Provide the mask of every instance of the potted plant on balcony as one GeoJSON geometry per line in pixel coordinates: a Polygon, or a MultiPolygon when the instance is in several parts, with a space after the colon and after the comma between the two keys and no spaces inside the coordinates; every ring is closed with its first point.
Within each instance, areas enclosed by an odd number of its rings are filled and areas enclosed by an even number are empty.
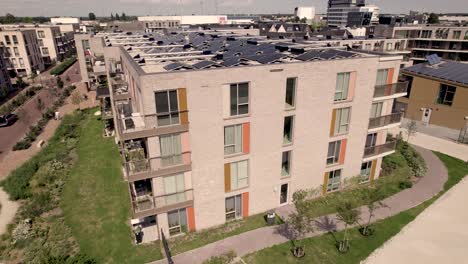
{"type": "Polygon", "coordinates": [[[141,147],[130,147],[131,148],[127,148],[127,152],[126,154],[127,160],[129,163],[130,171],[135,172],[139,172],[146,171],[148,168],[148,160],[146,159],[146,155],[144,149],[141,147]]]}

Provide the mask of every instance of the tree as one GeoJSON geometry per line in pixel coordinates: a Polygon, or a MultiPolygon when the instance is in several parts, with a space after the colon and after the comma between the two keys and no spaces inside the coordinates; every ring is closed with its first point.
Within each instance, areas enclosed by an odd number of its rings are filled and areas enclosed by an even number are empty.
{"type": "Polygon", "coordinates": [[[80,105],[83,100],[82,95],[78,92],[80,91],[75,91],[71,96],[71,101],[73,105],[78,106],[78,109],[81,110],[81,109],[80,105]]]}
{"type": "Polygon", "coordinates": [[[126,21],[127,21],[127,17],[125,13],[123,12],[122,11],[121,20],[126,21]]]}
{"type": "Polygon", "coordinates": [[[300,19],[300,22],[303,23],[307,23],[307,18],[306,17],[302,17],[304,18],[300,19]]]}
{"type": "Polygon", "coordinates": [[[430,13],[429,15],[428,22],[430,24],[438,24],[439,22],[439,17],[438,15],[434,13],[430,13]]]}
{"type": "Polygon", "coordinates": [[[32,71],[29,77],[29,79],[33,82],[34,82],[37,76],[37,73],[34,71],[32,71]]]}
{"type": "Polygon", "coordinates": [[[309,192],[305,190],[298,190],[293,195],[293,202],[295,206],[296,211],[288,216],[287,225],[291,227],[289,231],[291,240],[294,247],[293,249],[293,253],[295,257],[300,257],[304,256],[305,252],[305,247],[302,243],[301,240],[308,232],[312,232],[314,229],[313,223],[313,218],[314,204],[309,202],[306,200],[309,196],[309,192]]]}
{"type": "Polygon", "coordinates": [[[0,86],[0,101],[6,98],[7,98],[9,92],[6,86],[0,86]]]}
{"type": "Polygon", "coordinates": [[[379,208],[383,207],[386,205],[381,201],[385,198],[384,197],[383,193],[377,188],[373,187],[368,187],[370,188],[365,188],[362,190],[364,198],[365,205],[368,209],[369,215],[368,220],[366,224],[361,230],[361,234],[365,236],[367,236],[371,235],[373,231],[370,227],[371,220],[374,215],[375,210],[379,208]]]}
{"type": "Polygon", "coordinates": [[[94,13],[92,12],[91,11],[88,15],[89,20],[93,20],[92,21],[96,20],[96,17],[94,13]]]}
{"type": "Polygon", "coordinates": [[[354,224],[358,222],[360,218],[360,212],[359,210],[354,208],[354,204],[350,201],[340,201],[336,209],[337,213],[337,219],[343,223],[345,225],[344,230],[343,240],[339,242],[339,251],[344,253],[348,251],[349,249],[348,226],[354,224]]]}
{"type": "Polygon", "coordinates": [[[45,107],[45,105],[41,98],[39,96],[36,101],[36,108],[39,112],[43,112],[42,111],[45,107]]]}
{"type": "Polygon", "coordinates": [[[16,85],[20,88],[22,88],[26,86],[28,84],[26,84],[21,76],[17,77],[16,81],[16,85]]]}
{"type": "Polygon", "coordinates": [[[407,131],[408,136],[407,138],[407,142],[409,142],[410,136],[412,136],[416,134],[418,129],[417,124],[415,120],[410,120],[410,121],[404,124],[404,127],[407,131]]]}
{"type": "Polygon", "coordinates": [[[23,17],[22,20],[23,23],[33,23],[33,19],[30,17],[23,17]]]}
{"type": "Polygon", "coordinates": [[[114,19],[114,16],[112,12],[110,17],[111,21],[114,21],[115,17],[114,19]]]}
{"type": "Polygon", "coordinates": [[[56,83],[58,88],[62,89],[64,87],[64,83],[60,76],[58,77],[57,78],[56,83]]]}
{"type": "Polygon", "coordinates": [[[16,22],[16,18],[13,14],[9,13],[8,12],[5,16],[5,18],[4,22],[7,24],[12,24],[16,22]]]}
{"type": "Polygon", "coordinates": [[[116,13],[115,16],[115,20],[120,20],[120,17],[118,13],[116,13]]]}

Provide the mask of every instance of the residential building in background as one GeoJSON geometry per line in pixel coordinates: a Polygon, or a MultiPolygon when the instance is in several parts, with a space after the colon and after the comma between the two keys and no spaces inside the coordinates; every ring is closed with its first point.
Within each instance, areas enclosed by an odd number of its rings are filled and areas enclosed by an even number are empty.
{"type": "Polygon", "coordinates": [[[45,67],[38,41],[36,30],[32,29],[13,29],[9,30],[0,30],[0,48],[2,48],[4,64],[9,72],[22,76],[30,75],[32,72],[43,71],[45,67]]]}
{"type": "Polygon", "coordinates": [[[4,61],[2,55],[3,57],[2,47],[0,47],[0,88],[1,88],[5,87],[9,92],[12,88],[12,85],[10,79],[10,77],[8,73],[7,68],[4,61]]]}
{"type": "MultiPolygon", "coordinates": [[[[379,177],[382,158],[394,152],[395,142],[386,140],[387,128],[400,125],[401,113],[392,112],[394,98],[406,95],[406,84],[397,82],[402,57],[377,55],[331,48],[316,48],[310,44],[281,40],[276,42],[259,37],[200,32],[188,32],[168,35],[119,34],[105,33],[81,39],[82,44],[92,39],[102,45],[109,78],[109,95],[126,179],[128,183],[133,211],[132,225],[141,227],[143,235],[141,243],[159,239],[161,230],[168,236],[175,236],[185,232],[201,230],[260,213],[291,203],[292,195],[298,189],[319,188],[324,195],[342,189],[345,179],[358,175],[361,182],[369,182],[379,177]]],[[[78,56],[82,61],[87,56],[78,56]]]]}
{"type": "Polygon", "coordinates": [[[348,23],[348,12],[354,12],[359,11],[359,7],[365,6],[365,0],[328,0],[327,15],[327,22],[328,26],[335,27],[346,27],[348,23]]]}
{"type": "MultiPolygon", "coordinates": [[[[137,18],[139,21],[151,23],[152,22],[176,22],[180,25],[192,25],[215,24],[225,24],[227,21],[227,15],[194,15],[192,16],[142,16],[137,18]]],[[[169,25],[171,28],[170,24],[169,25]]]]}
{"type": "Polygon", "coordinates": [[[314,20],[315,14],[315,7],[296,7],[294,11],[294,16],[299,18],[300,19],[306,18],[308,24],[309,24],[314,20]]]}
{"type": "Polygon", "coordinates": [[[405,108],[405,117],[414,120],[419,121],[426,125],[433,125],[440,126],[460,131],[466,124],[466,117],[468,117],[468,64],[451,61],[442,61],[432,65],[428,63],[422,63],[406,68],[402,70],[402,76],[409,84],[407,96],[398,99],[398,108],[405,108]]]}
{"type": "Polygon", "coordinates": [[[82,82],[86,83],[88,89],[96,90],[100,85],[107,85],[107,74],[104,59],[104,47],[106,46],[105,41],[102,37],[96,37],[91,34],[75,34],[75,41],[77,57],[79,62],[81,77],[82,82]]]}
{"type": "Polygon", "coordinates": [[[301,23],[279,22],[259,22],[258,24],[259,28],[259,32],[260,36],[264,36],[275,39],[282,38],[299,38],[310,37],[311,31],[309,25],[305,23],[301,23]]]}
{"type": "Polygon", "coordinates": [[[51,17],[50,20],[51,23],[56,24],[80,24],[81,22],[80,18],[74,17],[51,17]]]}

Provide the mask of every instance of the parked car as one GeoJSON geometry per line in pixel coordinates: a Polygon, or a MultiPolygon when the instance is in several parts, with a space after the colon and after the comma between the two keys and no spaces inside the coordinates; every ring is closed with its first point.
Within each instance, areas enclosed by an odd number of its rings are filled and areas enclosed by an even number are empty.
{"type": "Polygon", "coordinates": [[[11,114],[1,115],[0,116],[0,127],[5,127],[11,125],[18,119],[17,115],[10,113],[11,114]]]}

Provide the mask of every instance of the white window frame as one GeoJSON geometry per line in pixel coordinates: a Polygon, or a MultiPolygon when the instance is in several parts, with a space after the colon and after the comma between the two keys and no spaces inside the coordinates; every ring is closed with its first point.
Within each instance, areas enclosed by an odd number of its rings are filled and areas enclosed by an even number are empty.
{"type": "Polygon", "coordinates": [[[183,163],[183,159],[182,154],[183,156],[182,149],[182,135],[180,134],[166,134],[168,135],[163,135],[159,136],[160,151],[161,157],[161,166],[166,167],[168,167],[182,164],[183,163]],[[171,140],[171,152],[175,152],[174,142],[178,136],[180,147],[180,153],[172,153],[164,155],[163,156],[163,151],[161,141],[162,138],[169,138],[170,136],[171,140]],[[163,166],[163,159],[172,160],[167,164],[163,166]]]}
{"type": "Polygon", "coordinates": [[[242,189],[248,187],[250,183],[249,180],[249,160],[240,160],[242,161],[238,161],[229,163],[230,169],[230,181],[231,191],[242,189]],[[240,164],[245,162],[246,166],[246,175],[243,176],[245,177],[240,177],[242,176],[239,172],[239,164],[240,164]],[[233,166],[236,166],[236,173],[234,176],[233,170],[234,172],[233,166]],[[241,185],[239,184],[243,181],[247,181],[245,185],[241,185]],[[234,183],[236,184],[234,186],[233,182],[234,183]]]}
{"type": "Polygon", "coordinates": [[[341,146],[342,140],[336,140],[338,141],[329,142],[327,152],[327,157],[326,164],[329,165],[333,165],[338,163],[339,162],[341,146]],[[333,145],[334,153],[331,155],[330,156],[329,152],[331,145],[333,145]],[[330,160],[331,158],[331,162],[330,160]]]}
{"type": "Polygon", "coordinates": [[[360,177],[360,183],[365,183],[369,181],[370,180],[372,165],[373,161],[366,161],[368,162],[364,162],[361,164],[360,177]],[[365,164],[366,168],[364,170],[363,167],[365,164]]]}
{"type": "Polygon", "coordinates": [[[350,82],[351,80],[351,72],[342,72],[337,74],[336,81],[335,91],[334,96],[334,101],[337,102],[344,101],[348,99],[350,82]],[[348,85],[346,87],[346,81],[348,85]],[[341,78],[339,77],[342,76],[341,78]]]}
{"type": "Polygon", "coordinates": [[[243,201],[243,199],[242,194],[238,194],[238,195],[227,197],[225,199],[225,218],[227,222],[230,221],[234,221],[240,219],[242,219],[243,201]],[[226,211],[227,210],[226,205],[228,199],[234,199],[234,210],[232,211],[226,211]],[[236,209],[238,208],[237,205],[238,199],[235,198],[239,198],[240,204],[240,212],[237,212],[236,209]],[[230,214],[234,214],[234,218],[229,218],[228,220],[228,215],[232,215],[230,214]]]}
{"type": "Polygon", "coordinates": [[[177,174],[163,177],[163,186],[165,198],[166,205],[169,205],[181,202],[186,201],[185,190],[185,176],[182,172],[181,174],[177,174]],[[166,180],[170,178],[174,178],[175,184],[175,192],[168,192],[166,184],[166,180]],[[181,177],[182,182],[182,186],[178,186],[178,181],[181,177]],[[174,198],[174,196],[176,201],[172,201],[170,200],[174,198]]]}
{"type": "Polygon", "coordinates": [[[292,150],[288,150],[290,151],[283,151],[282,153],[281,160],[282,158],[281,165],[281,177],[287,177],[291,176],[291,170],[292,164],[291,166],[292,160],[292,150]],[[288,164],[286,171],[285,169],[283,160],[283,156],[286,152],[287,154],[288,160],[287,162],[287,166],[288,164]]]}
{"type": "Polygon", "coordinates": [[[340,135],[345,134],[349,132],[349,128],[351,120],[351,107],[347,107],[343,108],[336,109],[336,117],[335,122],[334,135],[340,135]],[[346,108],[348,110],[347,122],[345,123],[344,124],[343,112],[346,108]],[[342,127],[346,127],[347,128],[343,131],[342,132],[342,127]]]}
{"type": "Polygon", "coordinates": [[[386,69],[378,69],[377,73],[376,82],[376,86],[380,86],[385,85],[387,84],[388,76],[390,70],[388,68],[386,69]]]}
{"type": "Polygon", "coordinates": [[[244,138],[243,131],[243,124],[237,124],[235,125],[225,126],[224,129],[224,155],[226,156],[238,154],[243,152],[243,136],[244,138]],[[234,143],[230,144],[226,144],[226,129],[233,129],[234,141],[234,143]],[[240,142],[236,142],[236,139],[238,139],[238,127],[240,127],[240,142]],[[236,152],[236,146],[238,146],[238,148],[240,144],[240,149],[241,150],[236,152]],[[227,150],[231,148],[232,148],[234,149],[232,153],[228,152],[230,151],[227,150]]]}
{"type": "Polygon", "coordinates": [[[336,191],[340,189],[341,183],[342,169],[338,169],[336,170],[330,171],[328,174],[327,189],[327,193],[336,191]],[[338,173],[338,177],[337,175],[338,173]]]}
{"type": "Polygon", "coordinates": [[[454,101],[457,88],[458,87],[454,86],[440,83],[439,92],[437,99],[437,104],[447,105],[448,106],[452,106],[454,101]],[[443,98],[440,98],[440,93],[443,87],[444,85],[446,88],[443,98]],[[452,99],[451,101],[447,100],[447,94],[450,94],[448,93],[453,94],[452,99]],[[452,88],[453,88],[453,92],[448,90],[452,88]]]}
{"type": "Polygon", "coordinates": [[[184,232],[183,227],[185,226],[181,224],[181,212],[184,211],[185,213],[185,217],[187,221],[187,226],[184,227],[188,230],[188,217],[186,208],[180,208],[182,209],[177,209],[173,211],[171,211],[167,213],[168,221],[168,228],[170,236],[172,236],[180,234],[184,232]],[[169,224],[170,223],[169,218],[169,214],[171,214],[172,213],[177,213],[178,215],[178,225],[170,227],[169,224]],[[174,232],[171,230],[179,230],[175,232],[174,232]]]}
{"type": "Polygon", "coordinates": [[[169,90],[161,91],[156,91],[155,94],[155,99],[156,117],[158,126],[162,127],[180,124],[181,120],[180,119],[179,98],[179,94],[177,89],[173,89],[169,90]],[[167,103],[169,112],[158,112],[157,109],[157,102],[156,98],[157,94],[161,94],[162,93],[166,93],[168,102],[167,103]],[[177,111],[172,111],[171,108],[170,92],[176,92],[177,104],[177,111]],[[165,125],[161,125],[159,119],[162,116],[168,116],[169,118],[169,124],[165,125]]]}
{"type": "Polygon", "coordinates": [[[292,109],[296,107],[296,99],[297,81],[297,77],[288,77],[286,81],[286,90],[285,101],[285,105],[286,109],[292,109]],[[292,104],[290,104],[287,102],[288,94],[288,82],[292,79],[294,83],[293,84],[291,97],[292,99],[292,104]]]}
{"type": "Polygon", "coordinates": [[[229,112],[230,116],[241,116],[246,115],[250,113],[250,83],[248,82],[243,82],[239,83],[233,83],[229,85],[229,112]],[[239,101],[240,97],[239,96],[239,86],[244,84],[248,85],[247,86],[247,102],[241,103],[239,101]],[[231,99],[232,101],[231,94],[231,90],[232,86],[236,86],[236,112],[232,114],[231,105],[231,99]],[[240,106],[247,106],[247,113],[245,113],[239,114],[239,110],[240,106]]]}
{"type": "Polygon", "coordinates": [[[371,108],[370,118],[376,118],[382,116],[383,104],[383,102],[373,102],[371,108]]]}
{"type": "Polygon", "coordinates": [[[288,145],[293,144],[294,138],[294,129],[295,117],[294,115],[290,115],[288,116],[284,116],[283,127],[283,145],[288,145]],[[286,139],[286,135],[285,130],[286,120],[287,118],[291,118],[290,133],[290,139],[288,140],[286,139]]]}

